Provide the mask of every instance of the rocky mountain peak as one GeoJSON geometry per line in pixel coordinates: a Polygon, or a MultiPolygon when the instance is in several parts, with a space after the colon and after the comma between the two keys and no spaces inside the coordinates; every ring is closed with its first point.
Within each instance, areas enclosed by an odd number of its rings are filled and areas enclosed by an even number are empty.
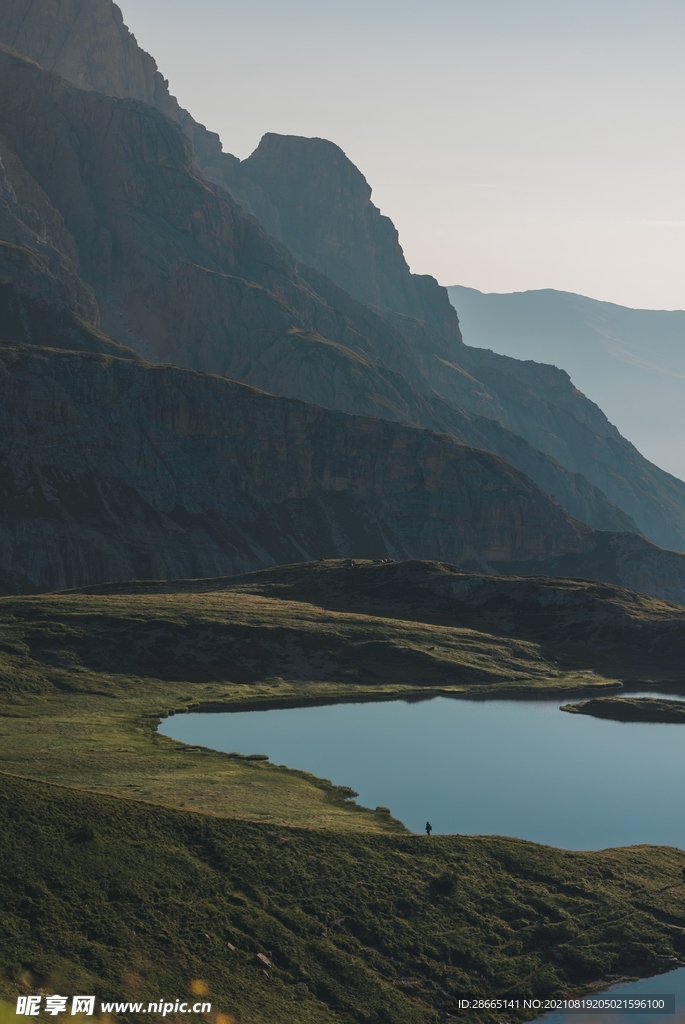
{"type": "Polygon", "coordinates": [[[252,180],[260,184],[264,181],[271,183],[275,174],[279,174],[279,182],[273,186],[274,194],[284,200],[306,189],[311,190],[315,202],[324,187],[333,195],[344,196],[347,202],[353,204],[362,216],[370,201],[373,190],[362,173],[352,162],[338,145],[326,139],[286,135],[268,132],[262,138],[257,148],[242,164],[242,168],[252,180]]]}
{"type": "Polygon", "coordinates": [[[211,159],[222,152],[220,137],[195,121],[169,92],[169,83],[160,72],[154,58],[141,47],[125,23],[120,8],[110,0],[0,0],[0,42],[33,60],[47,70],[55,72],[75,86],[120,98],[135,98],[152,105],[180,124],[192,142],[199,160],[211,159]]]}
{"type": "Polygon", "coordinates": [[[4,275],[12,286],[6,297],[5,336],[14,341],[49,344],[47,304],[66,317],[61,347],[93,348],[98,324],[116,341],[150,358],[233,377],[263,390],[353,413],[439,430],[477,448],[493,451],[526,473],[582,521],[603,530],[640,530],[662,546],[685,548],[685,485],[647,464],[560,371],[464,346],[448,295],[434,279],[410,274],[393,223],[374,206],[368,182],[340,148],[325,140],[269,134],[246,162],[222,153],[218,139],[200,127],[175,102],[151,57],[139,48],[112,0],[0,0],[0,37],[26,54],[0,49],[0,127],[7,187],[2,197],[4,275]],[[76,318],[91,325],[74,344],[76,318]]]}
{"type": "Polygon", "coordinates": [[[252,155],[242,162],[235,182],[248,181],[262,190],[279,213],[282,240],[301,261],[317,269],[359,300],[420,319],[434,326],[450,325],[455,337],[459,337],[457,316],[449,307],[447,294],[432,277],[411,274],[394,225],[371,201],[371,187],[364,176],[341,148],[328,140],[266,133],[252,155]]]}
{"type": "Polygon", "coordinates": [[[199,166],[207,176],[229,188],[271,235],[284,242],[300,260],[324,274],[359,300],[421,320],[454,338],[460,338],[457,316],[446,293],[431,276],[412,275],[404,257],[395,226],[371,201],[371,188],[361,172],[337,145],[324,139],[266,134],[255,152],[244,162],[223,151],[219,136],[195,121],[170,93],[168,81],[161,74],[153,57],[142,49],[124,22],[120,7],[108,0],[0,0],[0,41],[76,86],[115,97],[139,99],[153,106],[180,124],[192,143],[199,166]]]}

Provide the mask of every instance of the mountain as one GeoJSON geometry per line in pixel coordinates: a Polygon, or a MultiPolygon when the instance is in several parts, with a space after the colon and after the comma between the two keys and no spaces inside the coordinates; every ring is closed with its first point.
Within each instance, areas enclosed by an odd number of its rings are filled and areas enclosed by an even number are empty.
{"type": "Polygon", "coordinates": [[[613,423],[651,460],[681,479],[685,478],[685,453],[681,439],[685,434],[685,311],[633,309],[571,293],[548,289],[507,294],[484,293],[457,285],[448,289],[451,300],[458,310],[462,328],[468,342],[517,359],[552,363],[568,372],[575,385],[601,407],[613,423]]]}
{"type": "MultiPolygon", "coordinates": [[[[288,250],[272,241],[223,188],[213,187],[198,175],[187,141],[175,125],[148,105],[77,90],[7,50],[0,54],[0,129],[6,133],[5,191],[16,222],[42,240],[61,264],[65,283],[60,294],[45,290],[44,301],[69,306],[69,290],[81,289],[91,305],[74,310],[148,357],[231,376],[263,389],[358,414],[373,415],[444,431],[474,446],[500,451],[560,500],[572,514],[598,529],[636,530],[635,522],[580,476],[572,474],[488,417],[471,415],[440,398],[417,370],[409,341],[386,319],[312,270],[296,263],[288,250]],[[30,118],[13,114],[30,110],[30,118]],[[40,194],[42,206],[31,199],[40,194]]],[[[477,381],[460,372],[462,404],[487,411],[489,398],[477,381]]],[[[39,250],[27,235],[21,251],[39,250]]],[[[16,286],[23,289],[23,277],[15,275],[16,286]]]]}
{"type": "MultiPolygon", "coordinates": [[[[374,416],[446,432],[463,442],[499,453],[565,504],[567,511],[595,528],[612,531],[639,529],[666,546],[685,548],[685,506],[678,484],[648,464],[571,384],[568,377],[553,368],[503,359],[465,346],[444,290],[432,285],[422,295],[435,295],[433,323],[360,301],[267,234],[224,185],[204,178],[179,123],[147,103],[77,89],[6,48],[0,55],[0,130],[4,135],[6,192],[18,223],[39,225],[36,237],[49,240],[53,261],[60,262],[61,293],[41,296],[48,305],[57,299],[77,317],[149,358],[229,376],[268,391],[360,415],[374,416]],[[69,287],[82,297],[69,299],[69,287]]],[[[384,280],[404,281],[409,302],[415,282],[396,245],[392,272],[384,280]]],[[[54,12],[36,0],[31,8],[32,24],[52,26],[54,12]]],[[[76,33],[82,14],[100,10],[105,0],[82,0],[76,33]]],[[[0,5],[0,27],[7,32],[9,6],[0,5]]],[[[315,140],[300,140],[303,161],[315,140]]],[[[26,275],[15,274],[14,283],[22,295],[26,275]]],[[[267,186],[266,161],[260,156],[261,182],[267,186]]],[[[381,218],[367,209],[369,231],[381,218]]],[[[117,67],[118,54],[97,66],[117,67]]],[[[11,252],[39,251],[26,243],[11,252]]],[[[65,42],[54,52],[71,52],[65,42]]]]}
{"type": "MultiPolygon", "coordinates": [[[[597,528],[638,529],[662,546],[685,549],[685,487],[648,464],[561,372],[501,358],[464,346],[448,295],[433,279],[410,274],[392,223],[371,203],[368,183],[340,150],[328,141],[267,135],[253,155],[242,163],[221,151],[220,142],[177,105],[151,57],[139,48],[111,0],[68,0],[56,9],[42,0],[0,2],[0,38],[86,88],[146,101],[147,116],[137,125],[131,109],[114,119],[121,137],[112,158],[113,133],[84,133],[84,125],[106,121],[109,112],[103,101],[70,100],[35,81],[32,99],[44,133],[60,136],[61,148],[77,137],[67,191],[88,171],[77,206],[91,211],[87,221],[66,211],[73,198],[54,184],[60,169],[45,162],[45,139],[27,138],[25,124],[4,125],[22,159],[68,221],[81,255],[84,275],[97,291],[104,328],[118,339],[149,357],[226,374],[266,390],[365,415],[375,415],[447,431],[465,442],[490,448],[528,473],[578,517],[597,528]],[[150,103],[180,124],[195,146],[194,155],[212,186],[201,191],[192,158],[166,125],[153,121],[150,103]],[[284,239],[301,262],[255,230],[254,222],[241,211],[246,205],[260,218],[266,231],[284,239]],[[80,148],[95,154],[95,165],[77,166],[80,148]],[[129,150],[132,134],[149,149],[146,155],[129,150]],[[161,175],[148,152],[163,152],[161,175]],[[625,513],[620,523],[614,506],[625,513]]],[[[14,86],[5,92],[7,118],[22,101],[14,86]]]]}
{"type": "MultiPolygon", "coordinates": [[[[564,369],[550,366],[550,353],[541,348],[530,357],[530,348],[509,352],[500,345],[495,352],[474,346],[487,343],[490,338],[474,330],[462,292],[453,302],[461,317],[461,332],[442,305],[448,293],[431,278],[410,274],[393,225],[371,202],[371,190],[364,178],[339,148],[324,140],[266,134],[255,152],[239,165],[232,165],[229,183],[244,187],[248,178],[258,184],[278,211],[282,238],[297,256],[351,292],[356,298],[380,308],[409,343],[419,371],[435,393],[460,410],[496,421],[509,433],[495,436],[492,428],[480,442],[531,474],[542,487],[550,486],[512,451],[510,435],[521,437],[573,473],[582,475],[631,516],[645,535],[663,545],[683,549],[682,511],[685,501],[685,483],[648,462],[633,445],[623,437],[601,409],[582,392],[605,396],[613,385],[598,386],[597,379],[612,381],[610,369],[590,362],[583,375],[583,391],[579,391],[564,369]],[[472,390],[465,389],[465,381],[478,381],[480,404],[475,404],[472,390]]],[[[633,393],[624,395],[621,420],[628,427],[635,407],[640,407],[638,380],[633,393]]],[[[681,408],[679,376],[669,394],[674,406],[681,408]]],[[[506,336],[508,316],[504,311],[498,322],[501,336],[506,336]]],[[[672,354],[685,368],[685,356],[672,354]]],[[[560,490],[550,491],[565,502],[560,490]]],[[[466,439],[479,444],[473,434],[466,439]]]]}
{"type": "Polygon", "coordinates": [[[423,553],[454,562],[469,558],[525,560],[587,550],[592,531],[578,523],[528,479],[492,454],[463,446],[447,436],[376,419],[353,417],[291,400],[272,397],[225,378],[99,354],[10,346],[0,349],[3,400],[0,433],[5,440],[2,467],[2,568],[8,588],[62,588],[105,580],[225,575],[269,564],[326,556],[413,557],[423,553]]]}
{"type": "Polygon", "coordinates": [[[0,465],[0,576],[5,592],[58,589],[116,580],[228,575],[271,564],[338,556],[440,559],[490,573],[512,565],[519,574],[553,573],[573,576],[576,564],[584,574],[685,603],[685,555],[663,551],[631,533],[598,533],[576,521],[525,476],[494,455],[462,445],[449,436],[378,419],[355,417],[288,399],[273,397],[222,377],[105,354],[9,345],[0,347],[2,461],[0,465]]]}

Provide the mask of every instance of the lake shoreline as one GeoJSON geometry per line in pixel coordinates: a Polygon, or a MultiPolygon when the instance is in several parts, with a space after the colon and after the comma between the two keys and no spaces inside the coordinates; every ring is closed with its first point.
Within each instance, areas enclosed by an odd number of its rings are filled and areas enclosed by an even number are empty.
{"type": "MultiPolygon", "coordinates": [[[[659,682],[628,683],[610,682],[587,685],[556,687],[537,686],[528,688],[504,684],[466,688],[433,687],[378,689],[368,686],[349,692],[349,684],[323,684],[331,687],[331,693],[308,696],[299,692],[277,697],[256,698],[252,696],[243,698],[232,696],[230,700],[196,703],[158,713],[159,720],[185,713],[237,713],[250,711],[296,709],[300,708],[399,701],[414,704],[432,700],[437,697],[473,702],[508,700],[524,702],[562,700],[567,696],[593,696],[598,691],[620,691],[620,696],[652,689],[656,692],[671,689],[685,697],[685,687],[682,682],[659,682]]],[[[559,710],[566,710],[574,705],[568,704],[559,710]]]]}
{"type": "Polygon", "coordinates": [[[436,835],[488,835],[511,836],[561,849],[587,851],[646,844],[663,844],[685,849],[685,832],[668,808],[685,798],[685,783],[674,769],[680,749],[676,731],[670,730],[666,743],[658,725],[645,723],[638,749],[620,724],[587,716],[581,722],[559,712],[559,694],[537,694],[527,700],[519,694],[473,699],[471,695],[438,693],[415,696],[385,692],[380,700],[367,693],[301,701],[296,693],[278,701],[272,693],[255,702],[215,703],[158,719],[159,736],[180,743],[182,748],[244,762],[257,752],[277,770],[298,772],[359,793],[357,805],[373,816],[375,807],[389,807],[397,824],[418,835],[428,819],[436,835]]]}

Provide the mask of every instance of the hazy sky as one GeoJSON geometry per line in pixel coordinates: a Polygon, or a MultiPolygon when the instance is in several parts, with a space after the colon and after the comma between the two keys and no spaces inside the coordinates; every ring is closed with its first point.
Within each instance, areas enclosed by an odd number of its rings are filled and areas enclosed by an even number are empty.
{"type": "Polygon", "coordinates": [[[443,285],[459,283],[491,292],[553,287],[633,306],[685,309],[685,2],[675,0],[260,0],[120,0],[126,23],[155,58],[182,105],[222,137],[225,149],[243,158],[251,152],[265,131],[329,138],[339,144],[369,179],[377,206],[394,220],[412,271],[434,274],[443,285]]]}

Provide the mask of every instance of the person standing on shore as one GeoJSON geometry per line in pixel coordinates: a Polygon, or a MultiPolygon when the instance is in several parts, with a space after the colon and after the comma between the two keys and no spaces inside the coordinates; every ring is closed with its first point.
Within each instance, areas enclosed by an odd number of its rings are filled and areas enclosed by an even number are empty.
{"type": "Polygon", "coordinates": [[[430,836],[432,830],[432,826],[429,821],[427,821],[425,827],[425,829],[427,836],[430,836]]]}

